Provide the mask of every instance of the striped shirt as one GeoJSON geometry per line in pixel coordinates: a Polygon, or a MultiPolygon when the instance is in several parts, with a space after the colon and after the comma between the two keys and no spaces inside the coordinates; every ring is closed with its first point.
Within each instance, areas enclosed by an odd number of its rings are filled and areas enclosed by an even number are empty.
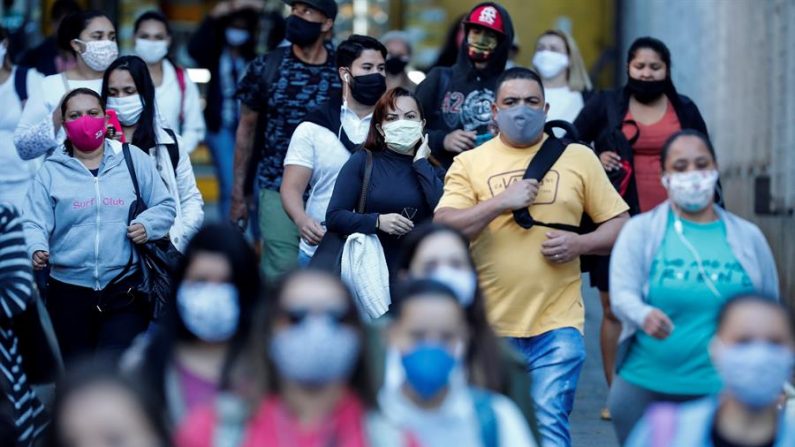
{"type": "Polygon", "coordinates": [[[18,338],[14,331],[14,319],[25,311],[29,305],[34,305],[33,296],[33,279],[31,261],[26,252],[21,220],[17,211],[11,207],[0,205],[0,388],[2,392],[0,399],[5,399],[5,407],[10,409],[14,420],[17,436],[17,446],[32,446],[48,425],[48,416],[42,404],[33,391],[24,372],[18,338]]]}

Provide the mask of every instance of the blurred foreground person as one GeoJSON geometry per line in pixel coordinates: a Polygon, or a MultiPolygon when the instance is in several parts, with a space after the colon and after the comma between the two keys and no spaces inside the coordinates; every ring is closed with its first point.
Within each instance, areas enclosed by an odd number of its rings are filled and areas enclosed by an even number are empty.
{"type": "Polygon", "coordinates": [[[6,401],[9,406],[0,405],[3,409],[2,413],[11,423],[12,443],[4,443],[0,445],[31,446],[38,440],[48,423],[44,407],[32,388],[25,370],[22,356],[19,352],[20,342],[16,329],[19,318],[31,305],[35,307],[32,270],[26,254],[22,223],[17,210],[4,204],[0,204],[0,293],[0,304],[3,310],[0,314],[0,351],[9,354],[0,356],[0,368],[3,372],[0,376],[0,402],[6,401]]]}
{"type": "Polygon", "coordinates": [[[216,445],[214,439],[224,431],[226,435],[235,437],[240,447],[322,447],[329,446],[346,447],[417,446],[411,438],[392,425],[378,412],[365,360],[364,329],[359,319],[351,294],[339,279],[329,274],[311,270],[304,270],[287,275],[277,287],[267,308],[260,314],[252,334],[250,359],[258,368],[259,394],[250,402],[249,415],[240,426],[231,426],[222,406],[216,404],[203,407],[189,415],[178,430],[175,441],[179,447],[208,447],[216,445]]]}
{"type": "Polygon", "coordinates": [[[496,446],[536,446],[525,419],[514,403],[503,395],[470,386],[465,364],[473,333],[466,316],[466,312],[452,289],[435,280],[417,280],[402,284],[401,296],[393,308],[393,320],[390,324],[385,383],[379,394],[379,401],[387,417],[416,434],[423,446],[491,447],[496,446]]]}
{"type": "Polygon", "coordinates": [[[718,330],[709,347],[709,354],[717,369],[723,385],[720,393],[712,397],[681,405],[661,404],[651,407],[630,436],[626,447],[672,447],[677,446],[700,447],[782,447],[795,445],[795,420],[785,418],[779,407],[785,383],[791,382],[795,360],[795,340],[793,324],[787,313],[774,299],[753,295],[747,295],[730,300],[721,311],[717,322],[718,330]]]}
{"type": "Polygon", "coordinates": [[[49,444],[50,447],[168,447],[172,445],[169,434],[161,417],[162,411],[150,390],[144,387],[133,378],[121,375],[110,363],[93,362],[76,368],[58,385],[49,444]]]}
{"type": "Polygon", "coordinates": [[[171,306],[154,335],[139,339],[125,357],[125,367],[146,378],[157,393],[168,414],[168,423],[176,426],[192,409],[213,402],[220,389],[230,386],[229,378],[241,353],[250,325],[254,309],[261,296],[261,283],[255,254],[238,229],[230,224],[212,224],[203,227],[188,244],[183,263],[174,276],[175,294],[169,302],[171,306]]]}

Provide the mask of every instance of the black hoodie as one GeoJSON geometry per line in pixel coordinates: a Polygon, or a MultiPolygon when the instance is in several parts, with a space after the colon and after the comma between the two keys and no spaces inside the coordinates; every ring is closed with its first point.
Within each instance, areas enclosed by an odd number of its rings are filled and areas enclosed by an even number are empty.
{"type": "Polygon", "coordinates": [[[455,154],[445,150],[442,142],[448,133],[459,129],[475,131],[479,136],[488,133],[492,117],[491,106],[495,98],[496,79],[504,72],[514,35],[514,31],[511,19],[507,11],[499,4],[492,2],[484,2],[475,6],[466,17],[468,18],[472,11],[482,6],[489,5],[497,9],[502,17],[505,33],[484,70],[477,70],[468,56],[468,45],[466,37],[460,48],[456,64],[452,67],[436,67],[431,70],[426,78],[417,88],[416,94],[426,115],[429,143],[433,156],[447,169],[451,164],[455,154]]]}

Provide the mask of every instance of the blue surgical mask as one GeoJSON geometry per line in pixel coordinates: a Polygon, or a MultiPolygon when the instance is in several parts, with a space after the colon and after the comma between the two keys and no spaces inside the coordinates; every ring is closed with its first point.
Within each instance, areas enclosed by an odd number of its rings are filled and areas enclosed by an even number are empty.
{"type": "Polygon", "coordinates": [[[534,141],[540,137],[543,132],[546,119],[546,115],[543,109],[532,108],[524,105],[519,105],[508,108],[498,110],[496,120],[500,132],[504,134],[511,142],[521,147],[530,147],[534,141]]]}
{"type": "Polygon", "coordinates": [[[278,371],[285,379],[308,385],[323,385],[337,381],[343,381],[350,375],[357,360],[360,348],[359,335],[351,327],[335,322],[327,315],[310,315],[292,326],[278,331],[271,341],[270,354],[278,371]]]}
{"type": "Polygon", "coordinates": [[[230,283],[218,283],[185,281],[179,288],[176,295],[178,313],[186,328],[194,335],[201,340],[210,343],[227,342],[235,333],[239,323],[240,309],[238,289],[230,283]]]}
{"type": "Polygon", "coordinates": [[[250,37],[250,33],[246,30],[235,28],[227,28],[225,31],[225,37],[226,41],[229,45],[233,47],[237,47],[241,46],[249,41],[250,37]]]}
{"type": "Polygon", "coordinates": [[[401,357],[407,383],[423,400],[430,400],[449,384],[450,376],[457,363],[455,357],[442,347],[437,345],[421,344],[401,357]]]}
{"type": "Polygon", "coordinates": [[[715,346],[715,365],[724,384],[724,392],[730,395],[740,402],[752,409],[759,410],[773,405],[781,394],[785,382],[791,379],[795,362],[795,356],[791,350],[783,346],[763,341],[726,345],[718,341],[715,346]]]}

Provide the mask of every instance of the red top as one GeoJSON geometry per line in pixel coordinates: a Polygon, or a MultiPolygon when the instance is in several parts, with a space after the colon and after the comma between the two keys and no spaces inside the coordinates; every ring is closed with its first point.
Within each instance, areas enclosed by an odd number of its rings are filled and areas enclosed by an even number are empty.
{"type": "MultiPolygon", "coordinates": [[[[241,447],[324,447],[330,445],[338,447],[370,447],[365,425],[366,413],[361,401],[349,391],[340,401],[337,407],[327,420],[316,426],[304,426],[289,412],[280,397],[271,397],[264,400],[257,411],[248,422],[241,447]]],[[[212,447],[214,430],[217,424],[217,417],[214,406],[208,405],[191,412],[183,421],[175,434],[175,446],[180,447],[212,447]]],[[[412,438],[407,436],[407,445],[416,446],[412,438]]]]}
{"type": "MultiPolygon", "coordinates": [[[[665,113],[661,119],[655,123],[647,125],[638,122],[639,134],[638,138],[633,145],[633,165],[641,212],[649,211],[667,199],[667,193],[661,183],[661,168],[660,157],[664,143],[673,134],[681,129],[681,124],[669,100],[665,113]]],[[[636,132],[635,126],[625,124],[621,129],[627,139],[632,138],[636,132]]],[[[628,110],[624,120],[635,120],[628,110]]]]}

